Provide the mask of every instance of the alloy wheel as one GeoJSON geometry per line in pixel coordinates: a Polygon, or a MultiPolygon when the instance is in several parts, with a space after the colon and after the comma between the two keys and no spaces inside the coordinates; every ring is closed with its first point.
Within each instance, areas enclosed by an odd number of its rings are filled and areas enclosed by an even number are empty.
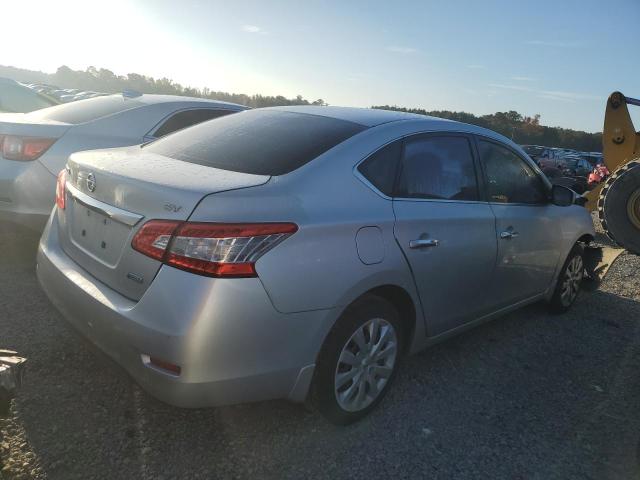
{"type": "Polygon", "coordinates": [[[582,257],[578,255],[573,257],[567,266],[564,276],[560,298],[563,306],[568,307],[573,303],[578,294],[584,273],[584,267],[582,257]]]}
{"type": "Polygon", "coordinates": [[[392,375],[398,356],[398,340],[396,332],[392,324],[381,318],[374,318],[361,325],[352,335],[344,346],[340,354],[335,374],[335,394],[337,402],[342,409],[351,412],[361,411],[373,403],[380,395],[392,375]]]}

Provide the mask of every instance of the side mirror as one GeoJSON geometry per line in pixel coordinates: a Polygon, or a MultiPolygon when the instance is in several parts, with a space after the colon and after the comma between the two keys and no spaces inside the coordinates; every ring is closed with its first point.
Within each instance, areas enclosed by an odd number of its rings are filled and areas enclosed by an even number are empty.
{"type": "Polygon", "coordinates": [[[564,207],[565,206],[570,206],[574,204],[576,195],[574,191],[569,188],[562,185],[553,185],[551,192],[551,202],[555,205],[564,207]]]}

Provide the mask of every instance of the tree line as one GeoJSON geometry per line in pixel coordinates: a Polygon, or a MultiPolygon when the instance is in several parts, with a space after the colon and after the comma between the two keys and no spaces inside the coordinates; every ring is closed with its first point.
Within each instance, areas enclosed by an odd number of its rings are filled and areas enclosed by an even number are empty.
{"type": "Polygon", "coordinates": [[[521,145],[537,145],[575,149],[580,151],[601,152],[602,148],[602,133],[591,133],[569,129],[540,125],[540,115],[536,114],[532,117],[522,115],[515,111],[501,112],[480,116],[465,112],[458,112],[443,110],[428,111],[417,108],[408,108],[385,105],[383,106],[373,106],[372,108],[406,112],[443,118],[475,125],[493,130],[511,139],[521,145]]]}
{"type": "Polygon", "coordinates": [[[322,98],[311,102],[299,95],[294,98],[289,98],[282,96],[272,96],[256,94],[252,95],[214,91],[207,88],[200,89],[182,85],[168,78],[163,77],[158,79],[148,76],[132,73],[124,75],[118,75],[110,70],[102,68],[89,67],[85,70],[74,70],[66,66],[59,67],[55,73],[50,74],[11,67],[0,66],[0,77],[10,78],[26,83],[44,83],[62,88],[72,88],[107,93],[119,93],[125,90],[133,90],[143,93],[177,95],[206,98],[240,104],[254,108],[274,106],[305,105],[327,105],[322,98]]]}
{"type": "MultiPolygon", "coordinates": [[[[206,98],[236,103],[255,108],[273,106],[306,105],[328,105],[323,99],[310,101],[299,95],[293,98],[255,94],[252,95],[214,91],[207,88],[200,89],[182,85],[166,77],[158,79],[134,73],[119,76],[110,70],[91,66],[85,70],[74,70],[66,66],[61,66],[52,74],[13,67],[0,66],[0,77],[6,77],[27,83],[44,83],[65,88],[75,88],[107,93],[118,93],[128,89],[146,93],[180,95],[206,98]]],[[[524,116],[515,111],[503,112],[480,116],[465,112],[457,112],[444,110],[430,111],[423,109],[381,105],[374,108],[422,114],[459,121],[476,125],[496,131],[510,138],[520,144],[532,144],[576,149],[582,151],[601,151],[602,133],[590,133],[557,127],[540,125],[540,115],[524,116]]]]}

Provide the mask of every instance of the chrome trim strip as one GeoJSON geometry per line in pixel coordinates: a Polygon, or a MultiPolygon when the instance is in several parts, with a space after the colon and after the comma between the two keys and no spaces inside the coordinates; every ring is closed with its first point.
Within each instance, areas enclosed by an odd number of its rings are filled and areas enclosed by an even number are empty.
{"type": "Polygon", "coordinates": [[[67,192],[79,203],[90,209],[102,214],[113,220],[131,227],[135,226],[144,216],[127,211],[100,201],[82,192],[68,182],[67,181],[66,188],[67,192]]]}

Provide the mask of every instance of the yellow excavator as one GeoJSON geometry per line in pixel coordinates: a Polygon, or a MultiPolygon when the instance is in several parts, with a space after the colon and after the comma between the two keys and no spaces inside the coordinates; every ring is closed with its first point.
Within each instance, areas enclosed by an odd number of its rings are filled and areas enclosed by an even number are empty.
{"type": "Polygon", "coordinates": [[[628,109],[629,105],[640,106],[640,100],[628,97],[619,92],[614,92],[609,96],[606,107],[603,135],[603,153],[605,165],[612,174],[602,183],[584,195],[587,199],[585,206],[591,211],[597,209],[603,227],[608,236],[619,245],[632,253],[640,255],[640,132],[636,132],[628,109]]]}

